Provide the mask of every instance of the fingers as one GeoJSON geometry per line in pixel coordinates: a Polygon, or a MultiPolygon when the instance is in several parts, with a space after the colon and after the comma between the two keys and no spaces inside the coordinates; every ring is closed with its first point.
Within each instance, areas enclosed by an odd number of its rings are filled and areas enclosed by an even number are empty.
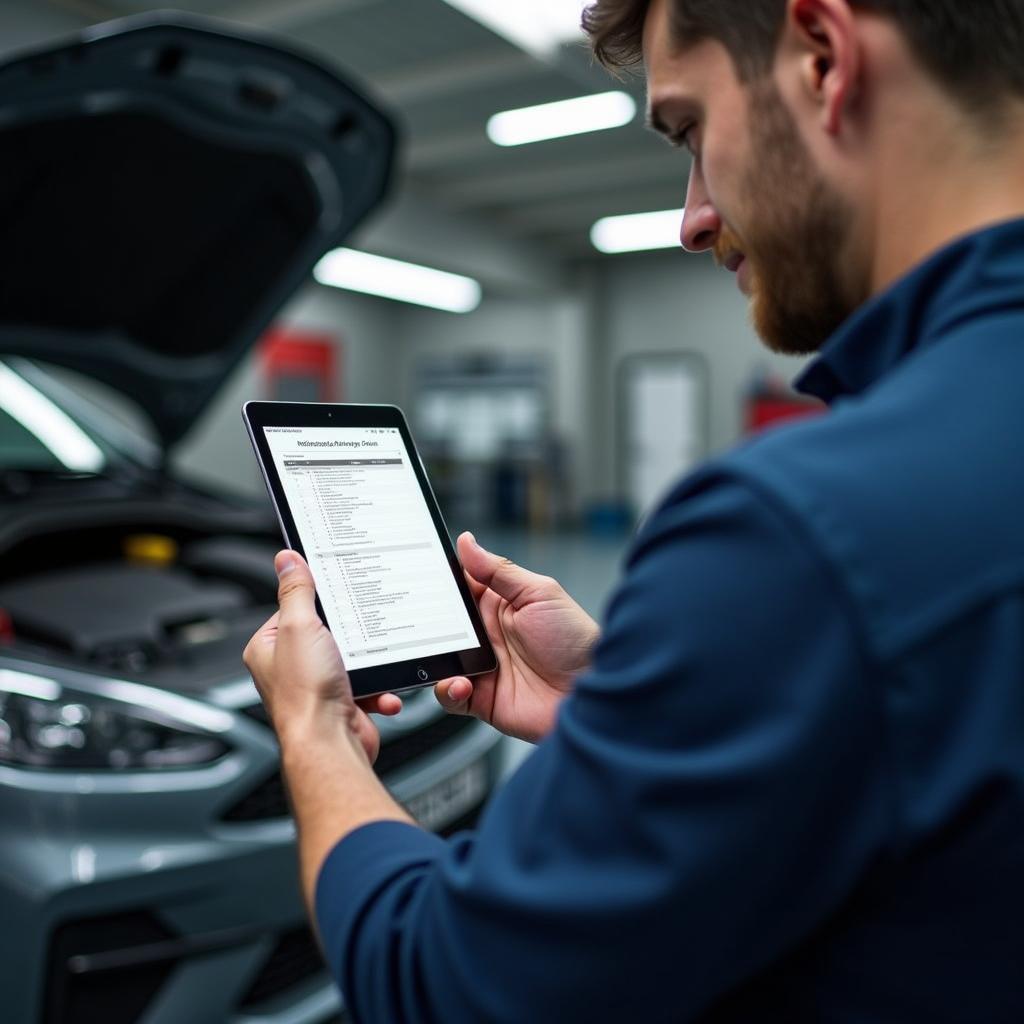
{"type": "Polygon", "coordinates": [[[278,599],[279,603],[281,624],[313,620],[318,621],[315,606],[315,588],[311,572],[303,558],[295,551],[285,550],[278,553],[275,559],[275,566],[279,579],[278,599]]]}
{"type": "Polygon", "coordinates": [[[435,685],[434,690],[435,696],[441,706],[451,713],[462,714],[467,714],[469,710],[469,702],[473,692],[473,686],[470,680],[464,677],[454,677],[441,681],[435,685]]]}
{"type": "Polygon", "coordinates": [[[507,559],[489,552],[480,546],[471,533],[465,532],[459,536],[457,543],[459,555],[464,568],[472,578],[495,592],[514,606],[519,605],[546,583],[550,583],[548,578],[526,570],[507,559]]]}
{"type": "Polygon", "coordinates": [[[397,715],[402,709],[403,705],[402,701],[396,694],[387,693],[357,700],[357,704],[364,712],[388,716],[397,715]]]}

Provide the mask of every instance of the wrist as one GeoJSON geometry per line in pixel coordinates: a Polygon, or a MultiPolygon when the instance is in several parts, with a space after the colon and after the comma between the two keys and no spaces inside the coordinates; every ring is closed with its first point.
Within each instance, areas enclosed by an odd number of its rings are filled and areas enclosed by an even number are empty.
{"type": "Polygon", "coordinates": [[[274,721],[283,762],[316,754],[320,751],[327,750],[343,756],[348,754],[368,764],[368,760],[357,735],[346,716],[339,714],[335,708],[318,707],[302,713],[284,716],[280,722],[274,721]]]}

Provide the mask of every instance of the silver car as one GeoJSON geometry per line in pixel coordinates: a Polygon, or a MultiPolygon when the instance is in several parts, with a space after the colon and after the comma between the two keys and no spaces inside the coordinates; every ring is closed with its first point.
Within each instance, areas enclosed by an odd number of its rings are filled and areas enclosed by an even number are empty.
{"type": "MultiPolygon", "coordinates": [[[[386,192],[393,137],[388,121],[339,77],[298,56],[191,22],[145,19],[110,25],[47,52],[31,54],[0,67],[0,194],[5,265],[0,287],[0,704],[0,1018],[7,1024],[298,1022],[336,1018],[341,1008],[305,919],[297,882],[293,829],[273,735],[239,658],[246,639],[274,608],[273,552],[281,544],[270,510],[193,487],[167,473],[167,455],[321,253],[338,242],[386,192]],[[149,412],[159,444],[147,444],[30,359],[76,370],[130,394],[149,412]],[[56,255],[63,263],[60,284],[48,272],[56,255]]],[[[445,834],[471,825],[500,774],[503,751],[498,734],[471,719],[446,717],[428,692],[419,693],[395,721],[383,721],[379,774],[422,823],[445,834]]]]}

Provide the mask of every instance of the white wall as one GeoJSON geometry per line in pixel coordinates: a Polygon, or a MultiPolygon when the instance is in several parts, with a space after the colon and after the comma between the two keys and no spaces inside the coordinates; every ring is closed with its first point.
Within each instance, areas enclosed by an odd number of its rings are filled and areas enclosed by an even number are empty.
{"type": "MultiPolygon", "coordinates": [[[[692,350],[706,357],[710,376],[710,447],[713,453],[729,446],[740,437],[743,395],[758,368],[768,368],[791,380],[804,361],[774,356],[757,340],[747,320],[746,300],[736,291],[733,278],[704,259],[667,253],[597,261],[577,275],[571,289],[551,298],[488,297],[474,313],[459,316],[361,296],[310,284],[283,310],[280,322],[336,336],[339,340],[340,397],[344,401],[397,404],[408,409],[412,404],[415,367],[418,359],[470,352],[537,355],[549,362],[555,431],[567,446],[571,469],[571,506],[581,512],[591,502],[618,497],[617,373],[623,358],[634,353],[692,350]]],[[[263,383],[254,357],[243,363],[176,454],[175,464],[197,479],[248,493],[262,493],[262,484],[240,422],[239,408],[246,399],[263,397],[263,383]]]]}
{"type": "Polygon", "coordinates": [[[281,322],[297,328],[334,334],[340,341],[338,394],[341,401],[364,403],[388,403],[396,401],[399,393],[396,387],[394,367],[400,348],[399,340],[400,308],[392,302],[310,284],[287,305],[281,315],[281,322]]]}
{"type": "Polygon", "coordinates": [[[582,510],[589,502],[622,496],[618,493],[617,373],[623,358],[635,353],[689,351],[703,354],[709,369],[710,399],[709,448],[713,454],[734,444],[741,437],[743,397],[757,371],[764,368],[790,380],[798,373],[805,360],[774,356],[757,338],[749,324],[746,299],[737,291],[734,276],[714,266],[710,259],[671,251],[595,260],[580,268],[568,288],[553,298],[489,298],[472,314],[458,316],[398,305],[398,364],[402,379],[400,404],[410,404],[415,360],[433,355],[467,352],[539,354],[550,360],[556,429],[567,443],[573,466],[573,505],[582,510]]]}
{"type": "Polygon", "coordinates": [[[696,257],[673,249],[660,253],[613,257],[595,267],[589,290],[593,319],[592,348],[604,355],[596,375],[595,407],[606,411],[596,421],[594,454],[589,477],[595,498],[616,494],[616,459],[617,373],[622,359],[629,354],[686,350],[704,355],[709,369],[710,403],[709,445],[712,453],[728,448],[741,436],[743,396],[757,369],[766,368],[791,381],[805,361],[771,354],[757,338],[748,320],[747,301],[737,290],[734,276],[713,265],[710,257],[696,257]]]}

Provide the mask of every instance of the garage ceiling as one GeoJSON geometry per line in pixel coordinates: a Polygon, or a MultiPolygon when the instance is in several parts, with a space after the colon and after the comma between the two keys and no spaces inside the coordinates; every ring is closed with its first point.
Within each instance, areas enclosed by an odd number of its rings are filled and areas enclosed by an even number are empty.
{"type": "MultiPolygon", "coordinates": [[[[572,97],[616,87],[605,71],[595,66],[582,43],[563,46],[548,62],[536,59],[440,0],[195,0],[158,4],[137,0],[45,0],[45,5],[81,21],[82,25],[163,7],[213,16],[274,33],[359,77],[393,110],[405,135],[399,184],[432,202],[439,210],[470,216],[500,237],[541,244],[550,255],[569,259],[596,255],[589,242],[589,228],[600,216],[682,206],[687,168],[685,154],[671,149],[643,127],[641,112],[633,123],[620,129],[506,149],[489,142],[484,129],[489,116],[502,110],[572,97]]],[[[643,108],[642,81],[633,78],[621,84],[643,108]]]]}

